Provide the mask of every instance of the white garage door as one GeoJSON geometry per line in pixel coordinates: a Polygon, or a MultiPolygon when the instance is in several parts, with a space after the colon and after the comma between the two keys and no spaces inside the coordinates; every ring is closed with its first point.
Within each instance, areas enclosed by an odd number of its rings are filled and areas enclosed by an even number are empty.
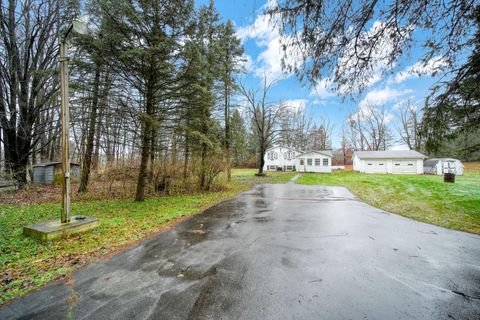
{"type": "Polygon", "coordinates": [[[393,167],[392,172],[395,174],[415,174],[417,171],[416,164],[416,160],[393,160],[392,163],[393,163],[393,167]]]}
{"type": "Polygon", "coordinates": [[[365,160],[365,172],[368,173],[386,173],[387,171],[387,167],[386,160],[365,160]]]}

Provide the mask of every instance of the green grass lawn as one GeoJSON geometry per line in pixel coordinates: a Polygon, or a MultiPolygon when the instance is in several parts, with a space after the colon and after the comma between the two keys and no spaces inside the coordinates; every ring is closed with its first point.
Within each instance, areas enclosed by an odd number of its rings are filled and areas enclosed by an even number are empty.
{"type": "Polygon", "coordinates": [[[443,183],[443,176],[421,175],[401,175],[365,174],[348,171],[340,171],[330,174],[302,174],[296,182],[300,184],[316,184],[346,187],[360,199],[378,208],[420,221],[454,229],[480,234],[480,170],[470,170],[465,172],[465,176],[456,176],[455,184],[443,183]]]}
{"type": "Polygon", "coordinates": [[[258,184],[259,183],[286,183],[290,181],[296,174],[295,172],[275,172],[269,171],[265,172],[266,176],[264,177],[258,177],[254,174],[258,172],[258,169],[253,169],[247,168],[249,169],[232,169],[232,179],[240,183],[258,184]]]}
{"type": "Polygon", "coordinates": [[[171,196],[152,198],[140,203],[129,200],[113,200],[72,203],[72,214],[90,215],[100,218],[101,223],[99,227],[84,234],[74,235],[58,241],[42,243],[22,235],[22,227],[27,224],[58,218],[60,213],[61,204],[45,204],[25,206],[0,205],[0,257],[1,275],[0,304],[40,286],[51,280],[67,275],[80,266],[97,258],[116,251],[126,245],[133,243],[137,240],[157,233],[179,218],[197,213],[218,202],[234,195],[243,189],[236,189],[232,191],[180,196],[171,196]]]}
{"type": "Polygon", "coordinates": [[[14,205],[0,204],[0,305],[12,299],[22,295],[54,279],[67,276],[74,270],[103,256],[111,254],[131,245],[137,241],[160,232],[183,217],[198,213],[212,205],[248,189],[256,183],[279,183],[288,182],[295,173],[268,173],[267,177],[255,177],[256,169],[233,169],[232,174],[232,183],[226,185],[227,191],[204,193],[192,195],[162,196],[148,199],[144,202],[135,202],[130,199],[124,200],[115,200],[77,201],[72,203],[72,214],[97,216],[101,222],[99,227],[83,234],[72,235],[61,240],[45,243],[41,243],[33,239],[24,237],[22,233],[24,225],[59,218],[61,207],[60,203],[26,204],[18,204],[14,205]]]}

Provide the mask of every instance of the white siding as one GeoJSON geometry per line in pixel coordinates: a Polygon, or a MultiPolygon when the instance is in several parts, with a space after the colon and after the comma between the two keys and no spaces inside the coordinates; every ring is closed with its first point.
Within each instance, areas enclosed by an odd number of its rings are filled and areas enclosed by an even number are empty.
{"type": "Polygon", "coordinates": [[[421,174],[425,173],[423,171],[423,161],[425,160],[421,159],[417,159],[417,174],[421,174]]]}
{"type": "Polygon", "coordinates": [[[391,161],[392,163],[392,171],[389,172],[396,174],[417,174],[418,170],[418,166],[417,161],[416,159],[409,160],[401,159],[395,159],[391,161]]]}
{"type": "Polygon", "coordinates": [[[266,150],[264,161],[265,159],[264,170],[267,171],[276,171],[278,167],[284,170],[294,170],[296,163],[296,157],[299,152],[291,148],[283,147],[276,147],[266,150]],[[289,157],[285,157],[289,152],[294,156],[290,159],[287,158],[289,157]],[[268,155],[272,153],[276,155],[274,159],[271,159],[268,155]]]}
{"type": "Polygon", "coordinates": [[[331,162],[331,157],[323,154],[314,152],[306,153],[298,156],[297,161],[296,167],[298,172],[312,172],[327,173],[331,173],[332,169],[331,162]],[[303,165],[302,163],[303,160],[303,165]]]}
{"type": "Polygon", "coordinates": [[[387,160],[385,159],[365,159],[365,173],[387,173],[387,160]]]}
{"type": "Polygon", "coordinates": [[[353,170],[356,171],[361,172],[365,172],[365,160],[359,158],[358,156],[354,155],[353,160],[353,170]]]}
{"type": "MultiPolygon", "coordinates": [[[[455,159],[449,160],[443,159],[439,159],[435,167],[437,176],[438,175],[442,175],[450,170],[454,170],[456,175],[463,175],[464,167],[464,165],[459,160],[455,159]]],[[[429,174],[433,174],[432,172],[428,172],[429,174]]]]}
{"type": "Polygon", "coordinates": [[[356,155],[354,155],[353,160],[353,170],[364,173],[377,173],[400,174],[423,174],[423,159],[393,159],[389,158],[381,159],[361,159],[356,155]],[[399,163],[401,165],[395,165],[399,163]]]}

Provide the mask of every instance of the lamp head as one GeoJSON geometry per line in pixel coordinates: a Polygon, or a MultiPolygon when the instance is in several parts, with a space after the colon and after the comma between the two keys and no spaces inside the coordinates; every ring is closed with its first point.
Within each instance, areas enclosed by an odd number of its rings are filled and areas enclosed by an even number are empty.
{"type": "Polygon", "coordinates": [[[72,27],[75,32],[79,34],[84,35],[88,34],[89,32],[88,28],[86,24],[83,20],[76,18],[72,21],[72,27]]]}

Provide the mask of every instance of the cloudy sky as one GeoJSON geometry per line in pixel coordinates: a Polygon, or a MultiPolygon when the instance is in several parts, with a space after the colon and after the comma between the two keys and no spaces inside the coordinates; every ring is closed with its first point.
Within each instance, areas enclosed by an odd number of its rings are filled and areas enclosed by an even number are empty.
{"type": "MultiPolygon", "coordinates": [[[[237,34],[242,39],[248,64],[248,74],[242,76],[242,81],[252,87],[260,85],[261,77],[266,73],[273,79],[281,79],[271,91],[271,100],[288,102],[294,107],[305,109],[315,122],[319,123],[323,118],[327,118],[334,127],[333,146],[338,148],[340,139],[339,135],[347,115],[365,106],[367,102],[371,105],[384,106],[389,115],[391,129],[396,134],[395,126],[396,116],[399,107],[409,99],[418,105],[422,107],[424,99],[429,93],[429,88],[439,79],[432,76],[433,72],[443,65],[441,59],[433,59],[425,66],[417,62],[422,53],[422,49],[418,47],[411,52],[410,59],[402,59],[387,76],[381,77],[377,74],[373,74],[369,82],[369,86],[360,96],[350,99],[343,100],[330,90],[328,81],[324,80],[314,86],[307,85],[303,86],[293,74],[286,74],[281,71],[280,34],[262,14],[266,1],[256,0],[216,0],[215,5],[222,18],[232,20],[237,28],[237,34]]],[[[422,38],[424,34],[416,32],[415,37],[422,38]]],[[[201,0],[199,4],[207,4],[209,0],[201,0]]],[[[394,148],[403,148],[398,142],[394,148]]],[[[370,28],[376,28],[374,23],[370,28]]],[[[384,44],[387,49],[389,44],[384,44]]]]}

